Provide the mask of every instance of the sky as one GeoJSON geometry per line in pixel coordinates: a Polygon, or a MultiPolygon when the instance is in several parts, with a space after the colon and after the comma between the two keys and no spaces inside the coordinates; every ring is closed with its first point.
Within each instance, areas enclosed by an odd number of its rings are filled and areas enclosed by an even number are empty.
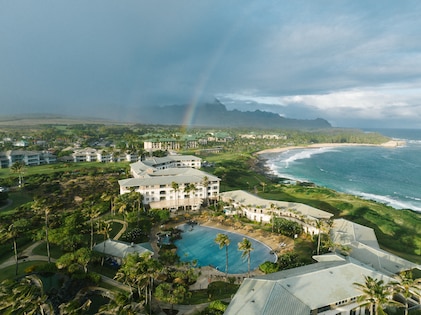
{"type": "Polygon", "coordinates": [[[142,107],[188,104],[192,107],[218,99],[230,109],[249,110],[269,110],[289,118],[307,119],[324,118],[336,127],[374,127],[421,128],[421,1],[415,0],[304,0],[230,0],[226,1],[210,0],[112,0],[0,0],[0,116],[32,113],[88,116],[125,121],[141,122],[142,107]]]}

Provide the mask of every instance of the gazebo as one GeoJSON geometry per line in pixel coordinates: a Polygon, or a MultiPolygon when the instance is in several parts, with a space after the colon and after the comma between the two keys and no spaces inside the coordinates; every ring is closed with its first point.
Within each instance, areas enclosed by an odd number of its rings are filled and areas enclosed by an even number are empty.
{"type": "Polygon", "coordinates": [[[119,265],[121,265],[123,258],[127,256],[128,254],[137,253],[140,255],[144,253],[150,253],[152,256],[154,253],[149,243],[145,243],[139,244],[130,243],[109,239],[105,241],[95,245],[93,248],[93,250],[102,254],[106,256],[111,257],[115,259],[119,265]]]}

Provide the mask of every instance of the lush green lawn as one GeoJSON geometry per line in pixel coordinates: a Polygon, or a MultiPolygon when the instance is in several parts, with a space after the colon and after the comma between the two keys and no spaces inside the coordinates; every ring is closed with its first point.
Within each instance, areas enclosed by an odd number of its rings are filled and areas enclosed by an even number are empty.
{"type": "Polygon", "coordinates": [[[208,289],[193,291],[190,298],[183,302],[183,304],[193,304],[191,305],[205,303],[210,301],[219,300],[230,298],[238,291],[239,285],[237,284],[231,284],[226,282],[218,281],[210,283],[208,289]]]}
{"type": "MultiPolygon", "coordinates": [[[[25,261],[27,262],[20,261],[18,265],[18,273],[17,277],[26,275],[29,271],[33,269],[34,267],[39,266],[46,264],[46,262],[44,261],[25,261]]],[[[15,264],[11,265],[11,266],[1,269],[0,276],[0,282],[7,279],[12,279],[16,277],[15,274],[15,264]]]]}
{"type": "MultiPolygon", "coordinates": [[[[29,166],[25,167],[23,177],[34,175],[46,175],[64,171],[69,172],[76,171],[84,169],[91,169],[98,168],[100,169],[105,168],[109,168],[117,170],[124,169],[130,164],[126,162],[106,163],[106,164],[99,162],[80,162],[78,163],[62,163],[48,164],[36,166],[29,166]]],[[[0,168],[0,177],[17,177],[17,174],[12,172],[10,168],[0,168]]]]}
{"type": "Polygon", "coordinates": [[[28,192],[20,190],[16,190],[18,191],[9,192],[8,194],[11,201],[10,205],[7,206],[1,209],[0,210],[0,216],[10,214],[14,212],[16,208],[26,203],[33,201],[31,194],[28,194],[28,192]]]}

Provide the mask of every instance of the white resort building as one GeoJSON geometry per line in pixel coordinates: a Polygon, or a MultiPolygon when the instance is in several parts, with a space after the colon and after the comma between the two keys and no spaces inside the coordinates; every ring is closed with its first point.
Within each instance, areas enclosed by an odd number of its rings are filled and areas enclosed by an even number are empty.
{"type": "Polygon", "coordinates": [[[6,151],[0,152],[0,168],[8,168],[12,166],[16,162],[21,162],[28,166],[33,166],[47,164],[55,163],[57,161],[56,156],[48,151],[36,151],[14,150],[10,150],[6,151]]]}
{"type": "Polygon", "coordinates": [[[130,166],[133,177],[119,181],[120,190],[120,194],[128,193],[132,191],[142,193],[144,205],[148,205],[152,208],[176,210],[180,208],[188,210],[198,210],[205,200],[217,200],[219,196],[220,179],[212,175],[199,170],[201,166],[201,159],[193,156],[188,156],[175,155],[162,158],[157,158],[149,159],[131,164],[130,166]]]}
{"type": "Polygon", "coordinates": [[[279,217],[286,218],[292,221],[296,221],[302,225],[305,233],[312,234],[318,234],[319,230],[316,226],[318,221],[323,220],[328,220],[333,217],[333,214],[304,204],[298,203],[263,199],[242,190],[237,190],[220,193],[220,197],[223,201],[231,204],[234,208],[229,214],[238,214],[244,216],[253,221],[264,223],[270,223],[273,217],[279,217]]]}
{"type": "MultiPolygon", "coordinates": [[[[345,252],[340,250],[332,253],[312,257],[318,262],[313,264],[256,277],[245,279],[226,310],[225,315],[241,314],[286,315],[362,315],[368,313],[368,309],[359,303],[358,298],[363,293],[356,287],[355,283],[365,284],[365,276],[386,282],[397,281],[392,277],[402,271],[417,269],[421,270],[421,266],[406,260],[380,249],[373,229],[343,219],[333,220],[333,225],[330,232],[332,240],[338,247],[345,246],[349,249],[345,252]]],[[[409,298],[409,306],[415,308],[420,307],[420,295],[409,298]]]]}

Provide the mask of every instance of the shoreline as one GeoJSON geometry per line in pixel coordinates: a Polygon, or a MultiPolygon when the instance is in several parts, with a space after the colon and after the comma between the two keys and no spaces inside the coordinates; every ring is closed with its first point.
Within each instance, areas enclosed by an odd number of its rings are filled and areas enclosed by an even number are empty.
{"type": "Polygon", "coordinates": [[[307,145],[293,146],[281,147],[269,149],[262,150],[253,154],[258,156],[262,154],[273,153],[281,153],[289,150],[300,149],[304,149],[325,148],[336,147],[359,146],[376,146],[388,148],[400,147],[405,145],[407,142],[400,140],[390,140],[390,141],[380,144],[355,143],[320,143],[307,145]]]}

